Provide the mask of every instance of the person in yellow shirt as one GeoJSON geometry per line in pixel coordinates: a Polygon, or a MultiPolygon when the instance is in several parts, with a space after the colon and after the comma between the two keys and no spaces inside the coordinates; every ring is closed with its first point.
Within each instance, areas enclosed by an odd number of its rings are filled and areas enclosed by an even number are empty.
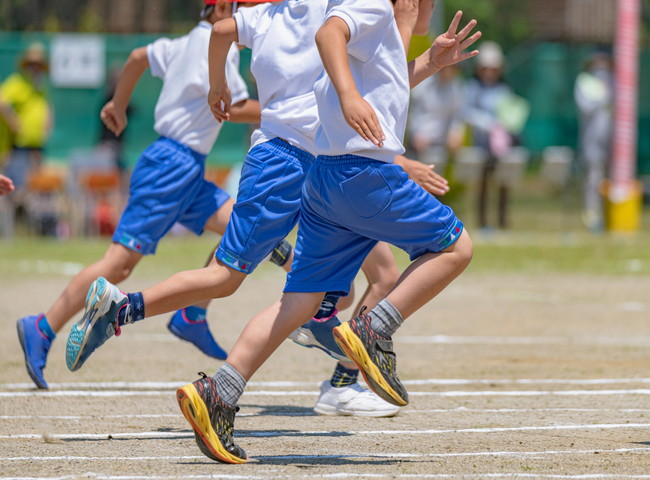
{"type": "Polygon", "coordinates": [[[31,45],[25,52],[20,61],[18,71],[8,77],[0,86],[0,114],[8,126],[11,133],[12,147],[8,162],[4,169],[4,173],[13,179],[16,190],[16,201],[20,202],[19,198],[31,172],[41,164],[43,149],[50,133],[52,122],[51,110],[44,85],[49,68],[43,44],[36,43],[31,45]]]}

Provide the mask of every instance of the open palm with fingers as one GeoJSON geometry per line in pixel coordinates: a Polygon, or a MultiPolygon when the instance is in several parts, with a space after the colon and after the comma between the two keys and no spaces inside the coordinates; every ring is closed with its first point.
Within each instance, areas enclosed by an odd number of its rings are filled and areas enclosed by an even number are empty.
{"type": "Polygon", "coordinates": [[[470,36],[470,34],[477,24],[477,20],[472,20],[459,32],[457,32],[463,13],[459,10],[454,17],[447,31],[436,38],[433,43],[430,50],[430,61],[439,68],[443,68],[447,66],[455,64],[478,55],[478,50],[465,51],[481,37],[482,33],[479,31],[470,36]]]}

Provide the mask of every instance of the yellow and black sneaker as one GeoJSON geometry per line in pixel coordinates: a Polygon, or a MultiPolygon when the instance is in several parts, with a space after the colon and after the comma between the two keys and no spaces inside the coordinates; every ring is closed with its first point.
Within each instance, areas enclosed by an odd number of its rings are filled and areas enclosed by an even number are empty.
{"type": "Polygon", "coordinates": [[[381,336],[370,327],[371,319],[369,315],[364,315],[362,309],[361,314],[333,329],[333,334],[336,341],[349,358],[358,366],[368,386],[379,396],[386,401],[394,405],[403,406],[408,404],[408,393],[396,375],[396,359],[391,338],[386,338],[381,336]]]}
{"type": "Polygon", "coordinates": [[[235,464],[246,463],[247,456],[244,450],[234,443],[233,438],[234,421],[235,415],[239,408],[226,405],[221,399],[216,389],[216,383],[214,379],[201,372],[202,378],[196,381],[178,389],[176,394],[179,405],[183,414],[194,430],[196,443],[201,451],[208,457],[216,461],[235,464]]]}

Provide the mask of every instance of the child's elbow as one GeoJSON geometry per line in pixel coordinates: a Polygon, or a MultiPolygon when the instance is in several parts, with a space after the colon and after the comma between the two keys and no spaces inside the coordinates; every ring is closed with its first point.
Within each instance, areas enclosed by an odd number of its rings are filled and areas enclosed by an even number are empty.
{"type": "Polygon", "coordinates": [[[212,29],[212,37],[225,37],[229,35],[231,28],[228,21],[226,21],[231,19],[225,19],[217,22],[213,24],[212,29]]]}
{"type": "Polygon", "coordinates": [[[141,47],[133,50],[128,58],[133,62],[140,65],[148,66],[149,63],[147,53],[147,47],[141,47]]]}
{"type": "Polygon", "coordinates": [[[327,36],[326,31],[326,26],[324,25],[319,28],[319,29],[316,33],[315,37],[315,41],[318,48],[320,49],[322,46],[326,36],[327,36]]]}

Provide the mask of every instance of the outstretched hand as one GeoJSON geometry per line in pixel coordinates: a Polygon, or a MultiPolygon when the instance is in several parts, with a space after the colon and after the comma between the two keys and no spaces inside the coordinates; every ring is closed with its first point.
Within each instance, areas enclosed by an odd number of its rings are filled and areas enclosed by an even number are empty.
{"type": "Polygon", "coordinates": [[[422,163],[400,155],[395,158],[395,163],[401,165],[408,177],[423,188],[428,192],[434,195],[442,196],[449,192],[449,183],[445,178],[434,171],[435,166],[422,163]]]}
{"type": "Polygon", "coordinates": [[[483,35],[479,31],[470,36],[471,32],[477,24],[477,21],[473,19],[459,32],[457,32],[462,16],[462,11],[458,11],[454,17],[447,31],[436,38],[433,43],[429,52],[430,60],[437,68],[441,69],[447,66],[455,64],[478,55],[478,50],[465,51],[483,35]]]}

